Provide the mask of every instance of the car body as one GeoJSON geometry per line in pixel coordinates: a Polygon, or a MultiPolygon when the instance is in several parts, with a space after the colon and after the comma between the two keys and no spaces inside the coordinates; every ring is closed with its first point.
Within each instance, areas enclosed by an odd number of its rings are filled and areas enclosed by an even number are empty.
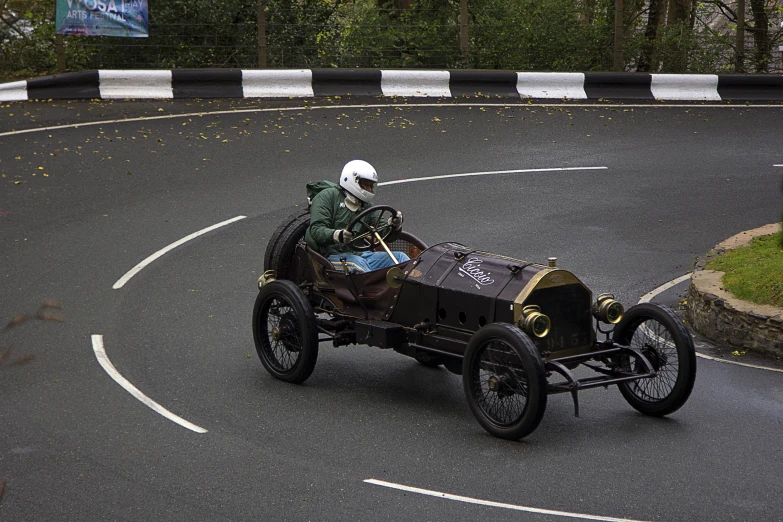
{"type": "Polygon", "coordinates": [[[392,234],[380,215],[392,207],[372,207],[351,225],[364,234],[366,248],[406,251],[411,260],[387,268],[361,274],[338,268],[302,241],[310,218],[305,211],[290,216],[275,232],[267,245],[264,276],[259,279],[259,293],[253,313],[254,338],[260,359],[270,374],[282,380],[301,384],[313,371],[320,343],[331,341],[334,346],[357,344],[395,350],[433,368],[440,365],[461,376],[469,405],[478,422],[492,435],[516,440],[536,430],[545,410],[548,394],[571,393],[578,416],[578,392],[598,386],[617,385],[628,402],[642,413],[661,417],[677,410],[687,401],[695,381],[696,361],[692,340],[680,318],[670,309],[645,302],[626,311],[609,293],[596,296],[572,273],[557,266],[554,257],[541,265],[478,250],[451,241],[430,246],[408,232],[392,234]],[[574,369],[580,365],[593,371],[590,377],[577,377],[574,369]],[[376,215],[373,224],[366,217],[376,215]]]}

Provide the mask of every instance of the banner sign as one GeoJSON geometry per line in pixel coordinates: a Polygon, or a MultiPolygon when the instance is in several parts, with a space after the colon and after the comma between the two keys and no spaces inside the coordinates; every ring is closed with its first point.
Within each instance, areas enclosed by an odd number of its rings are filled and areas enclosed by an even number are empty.
{"type": "Polygon", "coordinates": [[[67,35],[134,37],[148,37],[148,0],[56,0],[56,33],[67,35]]]}

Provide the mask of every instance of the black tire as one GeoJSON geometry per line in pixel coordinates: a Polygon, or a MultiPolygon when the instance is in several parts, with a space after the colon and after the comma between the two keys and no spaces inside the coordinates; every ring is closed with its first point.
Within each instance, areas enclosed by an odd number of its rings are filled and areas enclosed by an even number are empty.
{"type": "Polygon", "coordinates": [[[443,364],[443,360],[442,356],[423,350],[418,350],[415,355],[415,359],[421,364],[430,368],[436,368],[443,364]]]}
{"type": "Polygon", "coordinates": [[[318,332],[314,312],[306,296],[294,283],[284,280],[275,280],[262,287],[256,299],[253,314],[253,334],[257,353],[265,369],[275,378],[292,383],[302,383],[312,374],[317,360],[318,352],[318,332]]]}
{"type": "MultiPolygon", "coordinates": [[[[652,416],[664,416],[674,412],[684,405],[688,399],[694,386],[696,371],[696,356],[692,338],[681,319],[670,308],[650,303],[643,303],[630,308],[615,328],[613,336],[615,343],[632,347],[640,351],[646,356],[658,373],[656,377],[643,379],[618,384],[620,391],[629,404],[641,413],[652,416]]],[[[626,363],[632,371],[642,371],[635,361],[627,360],[626,363]]]]}
{"type": "Polygon", "coordinates": [[[273,233],[267,245],[264,257],[264,271],[275,270],[277,279],[293,279],[294,274],[292,273],[293,259],[297,243],[304,237],[310,221],[310,215],[308,211],[300,211],[287,217],[284,221],[273,233]]]}
{"type": "Polygon", "coordinates": [[[466,396],[472,413],[485,430],[496,437],[513,440],[519,439],[533,432],[539,424],[545,412],[547,400],[547,388],[544,364],[535,346],[526,334],[511,324],[495,323],[482,328],[472,336],[468,344],[463,361],[463,383],[466,396]]]}

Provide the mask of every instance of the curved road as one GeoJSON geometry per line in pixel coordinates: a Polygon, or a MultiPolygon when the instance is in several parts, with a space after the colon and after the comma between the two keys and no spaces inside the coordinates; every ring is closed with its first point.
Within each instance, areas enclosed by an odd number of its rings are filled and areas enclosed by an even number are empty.
{"type": "Polygon", "coordinates": [[[568,396],[552,396],[540,428],[520,443],[493,439],[471,418],[458,377],[377,348],[323,346],[314,375],[302,386],[287,385],[268,376],[255,356],[249,320],[266,241],[284,217],[306,204],[304,186],[310,180],[335,177],[345,160],[360,156],[374,164],[383,181],[466,173],[572,167],[607,167],[603,169],[512,173],[427,180],[381,186],[379,199],[405,211],[405,226],[429,243],[452,239],[482,249],[536,261],[555,256],[596,292],[612,291],[626,304],[690,270],[693,258],[732,234],[774,221],[779,218],[783,107],[528,105],[397,103],[381,106],[345,106],[379,101],[322,99],[306,102],[125,102],[15,103],[0,106],[0,318],[35,309],[45,297],[62,301],[66,323],[34,322],[2,334],[2,345],[14,344],[14,355],[35,354],[32,364],[0,368],[0,475],[9,478],[0,520],[463,520],[783,520],[783,453],[779,441],[783,420],[783,374],[699,359],[695,390],[684,408],[667,419],[646,418],[629,407],[614,388],[581,394],[581,417],[575,419],[568,396]],[[150,400],[206,432],[192,431],[151,410],[112,380],[95,357],[93,338],[98,335],[115,370],[150,400]],[[148,264],[117,290],[112,286],[142,260],[188,235],[238,216],[246,217],[196,237],[148,264]],[[157,118],[120,121],[132,115],[157,118]]]}

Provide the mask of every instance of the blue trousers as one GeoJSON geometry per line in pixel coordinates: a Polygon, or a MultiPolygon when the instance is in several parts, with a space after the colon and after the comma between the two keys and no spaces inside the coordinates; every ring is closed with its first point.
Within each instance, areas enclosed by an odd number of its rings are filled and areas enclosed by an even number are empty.
{"type": "MultiPolygon", "coordinates": [[[[393,266],[393,262],[386,252],[366,251],[359,255],[343,254],[334,254],[328,257],[329,260],[337,270],[343,270],[341,258],[345,258],[348,268],[351,273],[362,272],[367,272],[388,267],[393,266]]],[[[402,252],[396,251],[392,252],[399,264],[409,260],[409,256],[402,252]]]]}

